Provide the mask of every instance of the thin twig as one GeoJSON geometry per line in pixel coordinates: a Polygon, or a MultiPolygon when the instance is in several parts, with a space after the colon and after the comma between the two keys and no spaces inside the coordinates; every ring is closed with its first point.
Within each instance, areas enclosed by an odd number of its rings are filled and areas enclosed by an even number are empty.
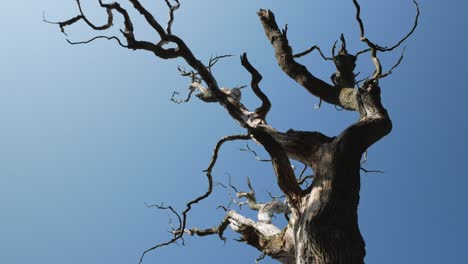
{"type": "Polygon", "coordinates": [[[375,170],[368,170],[364,168],[361,167],[360,170],[366,173],[379,173],[383,174],[384,172],[385,171],[375,170]]]}
{"type": "Polygon", "coordinates": [[[174,91],[170,100],[177,104],[184,103],[188,102],[191,98],[192,93],[193,95],[194,90],[190,90],[186,98],[187,99],[174,99],[175,95],[179,95],[179,92],[174,91]]]}
{"type": "Polygon", "coordinates": [[[384,73],[379,76],[380,79],[384,78],[391,74],[392,74],[393,70],[397,68],[400,64],[402,61],[404,57],[404,52],[405,54],[406,47],[404,47],[404,48],[401,55],[396,63],[388,72],[384,73]]]}
{"type": "Polygon", "coordinates": [[[315,45],[313,45],[313,46],[306,50],[300,53],[296,54],[293,55],[293,58],[299,58],[304,56],[314,51],[315,50],[317,50],[322,58],[325,60],[333,60],[333,58],[327,57],[326,57],[322,51],[319,46],[315,45]]]}
{"type": "Polygon", "coordinates": [[[121,47],[128,48],[128,46],[123,44],[119,38],[115,36],[110,36],[112,37],[106,36],[96,36],[91,39],[86,41],[74,42],[67,39],[66,40],[69,44],[74,45],[87,44],[96,40],[99,39],[116,40],[117,42],[121,47]]]}
{"type": "Polygon", "coordinates": [[[210,72],[212,71],[212,67],[216,65],[221,59],[231,57],[234,55],[226,54],[228,55],[224,55],[212,57],[210,59],[207,67],[206,67],[210,72]]]}
{"type": "Polygon", "coordinates": [[[249,152],[253,154],[258,161],[265,162],[270,162],[273,160],[269,159],[264,159],[260,158],[254,150],[253,151],[247,143],[246,145],[246,149],[242,149],[242,148],[239,150],[249,152]]]}
{"type": "Polygon", "coordinates": [[[257,264],[261,261],[266,257],[266,254],[265,253],[261,254],[258,258],[255,259],[255,263],[257,264]]]}

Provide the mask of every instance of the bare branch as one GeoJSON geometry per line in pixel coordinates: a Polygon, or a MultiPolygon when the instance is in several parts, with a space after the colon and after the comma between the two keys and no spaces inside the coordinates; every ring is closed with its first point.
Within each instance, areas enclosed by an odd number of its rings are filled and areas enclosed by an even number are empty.
{"type": "Polygon", "coordinates": [[[164,206],[164,204],[158,205],[156,204],[152,205],[144,204],[149,208],[156,208],[162,210],[168,210],[177,217],[179,225],[180,226],[176,229],[172,229],[174,230],[172,231],[180,229],[182,222],[181,216],[174,210],[172,206],[164,206]]]}
{"type": "Polygon", "coordinates": [[[374,64],[376,70],[375,71],[373,75],[371,80],[377,80],[377,77],[381,75],[382,71],[382,67],[380,62],[377,56],[377,45],[372,42],[367,38],[365,36],[365,32],[364,25],[360,16],[360,12],[361,12],[360,6],[357,0],[353,0],[356,10],[356,19],[359,25],[360,29],[360,39],[369,46],[371,53],[371,57],[374,64]]]}
{"type": "Polygon", "coordinates": [[[255,263],[257,264],[261,261],[266,257],[266,254],[265,253],[261,254],[258,258],[255,259],[255,263]]]}
{"type": "Polygon", "coordinates": [[[173,92],[172,96],[170,100],[177,104],[184,103],[188,102],[191,98],[192,93],[193,95],[194,90],[190,90],[188,94],[186,99],[174,99],[175,95],[179,95],[179,93],[177,92],[173,92]]]}
{"type": "Polygon", "coordinates": [[[188,212],[190,211],[193,205],[201,201],[206,198],[212,193],[213,187],[213,183],[212,170],[217,160],[220,147],[227,141],[242,140],[249,140],[251,135],[233,135],[225,137],[218,141],[215,147],[211,161],[207,169],[204,171],[208,180],[208,188],[206,192],[202,195],[194,199],[186,204],[186,209],[180,214],[182,215],[180,228],[173,234],[175,234],[174,238],[166,242],[158,244],[144,251],[141,256],[139,263],[142,263],[144,256],[149,252],[161,247],[174,243],[178,240],[182,238],[184,233],[182,230],[185,230],[188,212]]]}
{"type": "Polygon", "coordinates": [[[246,145],[246,149],[239,149],[242,151],[246,151],[252,153],[258,161],[265,162],[270,162],[273,160],[269,159],[264,159],[260,158],[254,150],[253,151],[247,143],[246,145]]]}
{"type": "Polygon", "coordinates": [[[299,179],[298,180],[298,184],[300,185],[304,184],[307,180],[315,178],[314,177],[314,175],[307,175],[309,176],[302,177],[299,179]]]}
{"type": "Polygon", "coordinates": [[[220,61],[221,59],[231,57],[234,55],[226,54],[228,55],[223,55],[219,56],[211,57],[208,64],[207,68],[210,72],[212,71],[212,67],[216,65],[216,63],[220,61]]]}
{"type": "Polygon", "coordinates": [[[275,196],[269,191],[267,192],[271,199],[274,200],[285,198],[287,197],[285,195],[275,196]]]}
{"type": "Polygon", "coordinates": [[[315,178],[314,177],[314,175],[303,176],[306,171],[308,167],[306,163],[302,162],[304,166],[303,170],[302,170],[298,180],[297,181],[298,184],[301,185],[307,182],[307,180],[315,178]]]}
{"type": "Polygon", "coordinates": [[[360,86],[360,84],[369,80],[370,78],[371,77],[368,77],[358,80],[355,81],[355,85],[360,86]]]}
{"type": "Polygon", "coordinates": [[[101,26],[97,26],[95,25],[89,20],[87,18],[83,12],[81,5],[80,0],[76,0],[79,10],[79,11],[81,15],[81,19],[90,27],[95,30],[105,30],[110,28],[113,24],[113,18],[112,9],[108,8],[106,8],[107,13],[108,15],[108,19],[107,23],[101,26]]]}
{"type": "Polygon", "coordinates": [[[362,50],[356,53],[355,56],[358,57],[360,55],[368,52],[372,50],[369,48],[362,50]]]}
{"type": "Polygon", "coordinates": [[[249,190],[249,192],[237,192],[237,198],[245,198],[247,199],[247,203],[250,209],[255,210],[257,211],[261,209],[263,205],[262,204],[258,204],[256,199],[255,192],[252,186],[249,178],[247,178],[247,183],[249,190]]]}
{"type": "Polygon", "coordinates": [[[378,50],[383,52],[390,51],[398,47],[408,38],[413,34],[418,25],[419,15],[420,17],[420,11],[418,2],[416,0],[412,0],[416,8],[416,13],[415,20],[412,28],[409,33],[402,38],[398,43],[391,47],[390,48],[377,46],[378,50]]]}
{"type": "Polygon", "coordinates": [[[217,226],[212,228],[204,229],[193,228],[184,230],[184,232],[192,236],[194,235],[201,236],[206,236],[216,234],[218,234],[219,238],[225,242],[226,242],[226,238],[223,236],[224,232],[227,228],[229,225],[229,214],[227,214],[221,223],[217,226]]]}
{"type": "MultiPolygon", "coordinates": [[[[45,19],[45,13],[43,13],[43,21],[47,23],[59,25],[61,32],[65,34],[66,35],[65,31],[65,27],[73,24],[81,20],[82,20],[89,26],[93,29],[96,30],[105,30],[111,27],[113,23],[113,21],[112,8],[106,8],[108,16],[108,20],[107,23],[101,26],[97,26],[87,19],[87,18],[84,14],[81,5],[80,0],[76,0],[77,5],[80,13],[80,15],[74,17],[68,20],[60,22],[52,22],[45,19]]],[[[101,5],[102,7],[102,2],[101,5]]]]}
{"type": "Polygon", "coordinates": [[[293,55],[293,58],[299,58],[304,56],[314,51],[314,50],[318,50],[319,53],[324,60],[333,60],[333,58],[327,57],[326,57],[322,51],[319,46],[315,45],[310,48],[300,53],[296,54],[293,55]]]}
{"type": "Polygon", "coordinates": [[[166,41],[168,36],[168,35],[161,25],[157,21],[154,17],[148,10],[144,8],[138,0],[129,0],[129,1],[140,14],[144,16],[149,25],[154,28],[161,38],[162,41],[166,41]]]}
{"type": "Polygon", "coordinates": [[[268,113],[271,107],[271,103],[269,99],[263,92],[260,88],[259,85],[262,79],[262,75],[252,66],[248,59],[247,54],[248,53],[244,53],[241,57],[241,63],[244,68],[252,75],[251,86],[253,91],[258,98],[262,101],[262,105],[254,111],[261,119],[265,120],[268,113]]]}
{"type": "Polygon", "coordinates": [[[205,171],[206,172],[211,174],[211,172],[217,160],[219,150],[224,143],[228,141],[241,140],[250,140],[251,138],[251,136],[247,134],[243,134],[245,135],[237,135],[227,136],[218,141],[213,152],[212,160],[211,161],[208,167],[205,171]]]}
{"type": "Polygon", "coordinates": [[[73,18],[62,22],[51,22],[44,19],[45,22],[59,25],[62,32],[64,32],[64,28],[82,20],[90,27],[95,30],[104,30],[110,28],[113,24],[113,16],[112,11],[116,11],[123,16],[124,20],[125,29],[120,31],[126,39],[128,44],[126,45],[120,45],[132,50],[140,49],[150,51],[159,57],[164,59],[175,58],[179,56],[178,49],[176,48],[165,49],[150,42],[144,41],[139,41],[135,39],[133,31],[134,31],[133,24],[128,13],[125,9],[121,7],[119,3],[113,2],[115,3],[105,4],[100,0],[99,0],[100,6],[106,9],[108,15],[108,19],[107,23],[101,26],[96,26],[85,16],[83,11],[79,0],[76,0],[81,14],[73,18]]]}
{"type": "Polygon", "coordinates": [[[169,9],[169,20],[167,24],[167,28],[166,30],[169,35],[173,34],[172,33],[172,25],[174,21],[174,14],[177,9],[179,9],[180,5],[179,1],[178,0],[174,0],[174,2],[177,4],[173,5],[171,4],[170,0],[165,0],[166,3],[169,9]]]}
{"type": "MultiPolygon", "coordinates": [[[[223,220],[219,225],[212,228],[204,229],[193,228],[184,230],[184,233],[200,236],[217,235],[225,242],[223,235],[228,226],[235,232],[241,235],[240,239],[234,239],[237,241],[246,243],[258,249],[266,255],[279,260],[287,258],[290,260],[294,259],[293,240],[291,236],[291,232],[286,232],[285,230],[281,230],[272,224],[263,222],[262,221],[256,222],[249,218],[243,216],[234,211],[229,211],[223,220]],[[284,242],[288,239],[288,243],[284,242]]],[[[287,262],[280,261],[284,263],[291,263],[286,261],[287,262]]]]}
{"type": "Polygon", "coordinates": [[[95,41],[93,40],[102,39],[113,40],[117,41],[117,42],[121,47],[128,48],[128,46],[123,44],[119,38],[115,36],[110,36],[112,37],[106,36],[97,36],[91,39],[86,41],[74,42],[73,42],[68,39],[67,40],[68,43],[72,45],[88,44],[89,43],[95,41]]]}
{"type": "Polygon", "coordinates": [[[364,168],[361,167],[360,170],[366,173],[381,173],[381,174],[385,173],[384,171],[376,170],[368,170],[364,168]]]}
{"type": "Polygon", "coordinates": [[[335,87],[312,75],[305,66],[295,61],[292,52],[287,36],[280,31],[276,22],[274,14],[268,10],[260,10],[258,14],[262,23],[265,32],[272,45],[275,50],[275,55],[278,63],[281,68],[289,77],[297,82],[312,94],[320,98],[324,101],[331,104],[338,105],[349,110],[357,110],[356,93],[355,89],[349,88],[335,87]]]}
{"type": "Polygon", "coordinates": [[[192,83],[195,82],[201,83],[202,79],[199,77],[199,73],[197,73],[193,71],[186,71],[186,69],[184,67],[180,66],[179,65],[178,70],[181,76],[188,77],[190,78],[192,83]]]}
{"type": "Polygon", "coordinates": [[[228,182],[229,186],[237,193],[238,192],[237,188],[233,185],[232,186],[231,180],[231,176],[232,175],[228,174],[227,173],[229,181],[228,182]]]}
{"type": "Polygon", "coordinates": [[[81,19],[81,16],[77,16],[73,18],[63,22],[56,22],[50,21],[45,18],[45,11],[43,11],[43,22],[56,25],[59,25],[61,31],[64,35],[68,36],[66,32],[65,31],[65,27],[72,24],[81,19]]]}
{"type": "MultiPolygon", "coordinates": [[[[227,212],[230,208],[233,203],[237,205],[238,205],[240,211],[243,208],[241,207],[247,203],[245,202],[239,202],[235,199],[233,197],[231,193],[231,191],[228,187],[221,183],[217,183],[217,185],[222,187],[228,191],[228,193],[230,200],[228,205],[226,206],[221,205],[216,208],[218,209],[220,208],[227,212]]],[[[237,189],[231,183],[231,178],[229,174],[229,187],[236,192],[236,194],[238,193],[237,189]]]]}
{"type": "Polygon", "coordinates": [[[302,178],[303,174],[304,174],[308,167],[308,165],[304,162],[301,161],[301,162],[304,166],[303,171],[302,169],[301,173],[299,177],[302,178]]]}
{"type": "Polygon", "coordinates": [[[372,77],[369,81],[375,81],[381,78],[388,76],[392,71],[394,69],[399,65],[403,57],[403,54],[397,63],[388,73],[382,74],[382,67],[380,62],[377,56],[377,51],[385,52],[393,50],[401,45],[408,37],[412,35],[417,27],[420,13],[419,6],[416,0],[413,0],[414,5],[415,3],[417,13],[415,19],[414,24],[412,28],[409,33],[402,38],[399,42],[390,48],[384,47],[377,45],[368,39],[365,35],[365,31],[363,22],[360,16],[361,9],[359,4],[357,0],[353,0],[356,10],[356,19],[359,25],[360,31],[360,36],[361,40],[369,46],[369,49],[360,52],[357,54],[361,54],[370,50],[371,52],[371,57],[373,62],[376,69],[372,77]]]}
{"type": "Polygon", "coordinates": [[[393,70],[397,68],[400,64],[402,61],[404,57],[404,52],[405,54],[406,46],[403,50],[401,55],[396,63],[388,72],[384,73],[379,76],[379,79],[381,79],[388,76],[388,75],[392,74],[393,70]]]}

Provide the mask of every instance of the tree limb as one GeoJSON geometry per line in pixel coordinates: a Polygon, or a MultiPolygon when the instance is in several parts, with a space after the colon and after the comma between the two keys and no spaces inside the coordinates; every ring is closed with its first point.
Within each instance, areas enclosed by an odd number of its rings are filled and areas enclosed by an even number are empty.
{"type": "Polygon", "coordinates": [[[252,66],[247,57],[247,53],[244,53],[241,57],[241,63],[248,72],[252,75],[251,86],[253,91],[258,98],[262,101],[262,105],[258,108],[255,111],[259,118],[265,120],[268,113],[271,107],[271,103],[267,96],[262,92],[259,86],[259,84],[262,79],[262,75],[252,66]]]}
{"type": "Polygon", "coordinates": [[[271,158],[273,167],[277,180],[278,185],[281,190],[287,195],[289,201],[293,207],[298,208],[300,202],[300,198],[304,195],[303,191],[298,184],[288,156],[285,150],[279,142],[275,140],[273,136],[268,133],[265,129],[265,127],[260,126],[250,130],[251,133],[258,142],[260,142],[265,149],[269,154],[271,158]]]}
{"type": "Polygon", "coordinates": [[[351,88],[337,88],[317,78],[309,72],[305,66],[296,62],[293,55],[286,36],[280,31],[276,22],[274,14],[268,10],[261,10],[257,13],[260,18],[267,37],[275,50],[275,56],[280,67],[287,75],[298,83],[311,93],[326,102],[331,104],[340,106],[348,110],[357,110],[356,95],[355,89],[351,88]]]}
{"type": "Polygon", "coordinates": [[[177,9],[179,9],[180,5],[179,0],[174,0],[176,4],[174,5],[173,6],[170,2],[170,0],[165,0],[166,3],[169,9],[169,16],[170,18],[167,24],[166,32],[170,35],[172,34],[172,25],[174,21],[174,14],[177,9]]]}

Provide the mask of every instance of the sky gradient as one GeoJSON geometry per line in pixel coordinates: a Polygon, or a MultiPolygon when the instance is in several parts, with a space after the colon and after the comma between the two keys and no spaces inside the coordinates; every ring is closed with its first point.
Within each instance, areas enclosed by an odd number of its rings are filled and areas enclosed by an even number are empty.
{"type": "MultiPolygon", "coordinates": [[[[244,132],[218,104],[204,104],[195,98],[190,103],[177,105],[169,101],[173,91],[186,94],[189,80],[178,76],[177,65],[186,66],[182,60],[164,61],[147,52],[124,49],[109,41],[97,41],[88,45],[69,46],[58,27],[42,22],[43,10],[48,20],[63,20],[78,15],[74,0],[44,0],[29,2],[10,1],[2,3],[0,57],[0,263],[19,264],[137,263],[142,251],[170,237],[167,213],[144,207],[146,203],[166,203],[182,211],[186,201],[205,192],[206,180],[203,171],[209,163],[213,147],[220,137],[244,132]]],[[[366,263],[464,263],[468,258],[466,249],[468,232],[466,153],[468,131],[464,64],[468,58],[462,47],[468,40],[464,32],[468,24],[465,13],[468,3],[462,2],[420,0],[421,16],[418,29],[408,41],[404,60],[391,76],[381,81],[383,102],[393,120],[393,131],[369,150],[367,169],[384,170],[385,174],[363,174],[359,219],[367,250],[366,263]]],[[[256,14],[258,8],[267,8],[275,12],[278,24],[289,26],[288,36],[294,51],[301,51],[317,43],[328,54],[341,32],[347,37],[349,52],[362,50],[352,0],[307,1],[252,0],[228,1],[183,1],[172,30],[187,42],[198,58],[206,62],[213,55],[234,54],[216,66],[213,73],[222,87],[250,84],[250,78],[237,56],[247,51],[251,62],[264,76],[261,86],[274,104],[267,121],[282,132],[288,129],[319,131],[330,136],[336,135],[357,119],[356,113],[340,112],[325,103],[318,111],[313,108],[319,102],[280,71],[256,14]]],[[[229,232],[226,245],[216,237],[186,239],[186,247],[169,246],[146,256],[144,263],[252,263],[260,255],[255,249],[232,240],[236,235],[229,232]]],[[[227,183],[229,174],[238,189],[246,189],[245,177],[250,177],[261,201],[268,198],[267,190],[279,195],[271,166],[238,149],[246,147],[243,142],[225,144],[213,174],[216,181],[227,183]]],[[[362,14],[368,37],[383,46],[395,43],[411,28],[415,12],[410,0],[377,1],[361,0],[362,14]]],[[[187,225],[205,228],[218,224],[224,215],[216,206],[229,203],[225,189],[216,188],[213,196],[194,208],[187,225]]],[[[315,75],[327,81],[335,69],[314,53],[299,60],[315,75]]],[[[137,38],[157,41],[157,36],[133,10],[137,38]]],[[[105,12],[98,8],[97,0],[83,1],[85,12],[98,24],[106,21],[105,12]]],[[[80,23],[66,29],[72,41],[86,40],[96,34],[80,23]]],[[[163,0],[141,2],[164,22],[167,18],[167,10],[163,0]]],[[[357,69],[363,77],[372,73],[372,65],[367,56],[361,56],[357,69]]],[[[400,55],[401,49],[380,57],[385,70],[394,64],[400,55]]],[[[250,90],[244,90],[243,101],[251,109],[260,104],[250,90]]],[[[117,34],[123,21],[117,19],[108,34],[117,34]]],[[[263,157],[267,157],[255,143],[251,145],[263,157]]],[[[242,213],[253,217],[245,208],[242,213]]]]}

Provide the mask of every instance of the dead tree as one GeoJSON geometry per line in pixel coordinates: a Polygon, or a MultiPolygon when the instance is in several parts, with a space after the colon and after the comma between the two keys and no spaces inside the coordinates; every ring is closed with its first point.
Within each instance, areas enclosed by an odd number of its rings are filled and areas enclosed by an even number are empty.
{"type": "Polygon", "coordinates": [[[114,15],[120,15],[123,19],[124,28],[120,30],[121,36],[97,36],[87,41],[68,43],[73,44],[85,44],[98,39],[114,40],[122,47],[133,50],[146,50],[162,59],[182,58],[190,66],[190,70],[179,68],[180,74],[190,79],[189,96],[184,100],[171,99],[176,103],[188,102],[192,93],[205,102],[215,102],[221,105],[246,132],[242,135],[227,136],[217,143],[210,165],[205,172],[209,183],[206,193],[187,203],[186,209],[179,214],[172,207],[156,206],[161,209],[169,210],[178,218],[179,226],[173,230],[173,238],[166,242],[156,245],[143,252],[140,262],[146,253],[178,241],[188,234],[202,236],[216,234],[221,238],[228,227],[241,235],[241,240],[261,251],[262,256],[269,256],[283,263],[364,263],[365,245],[359,229],[357,210],[359,200],[361,159],[366,150],[389,133],[393,127],[388,114],[382,103],[379,80],[391,74],[403,57],[387,72],[383,72],[378,53],[391,51],[399,47],[414,31],[418,23],[419,9],[417,2],[413,0],[417,13],[413,27],[410,32],[393,46],[385,47],[377,45],[366,36],[358,2],[353,0],[356,10],[356,21],[360,30],[360,39],[367,48],[354,54],[348,53],[345,38],[341,36],[341,46],[336,54],[336,42],[333,47],[332,57],[326,57],[317,45],[303,52],[294,54],[288,40],[287,29],[280,30],[272,12],[268,10],[260,10],[257,14],[267,37],[273,48],[279,67],[292,79],[322,101],[359,114],[359,119],[334,138],[318,132],[289,130],[283,133],[267,123],[267,115],[272,105],[269,99],[259,87],[262,76],[250,63],[245,52],[241,57],[241,64],[251,75],[251,88],[262,103],[256,110],[249,110],[241,102],[241,88],[221,88],[211,70],[223,56],[213,58],[205,65],[194,55],[183,39],[173,33],[172,28],[176,12],[180,5],[178,0],[166,0],[170,17],[165,27],[137,0],[128,0],[160,37],[159,42],[135,39],[132,18],[126,9],[116,2],[108,3],[99,0],[100,6],[107,12],[108,20],[105,25],[96,25],[88,19],[78,0],[76,0],[79,12],[77,16],[62,22],[43,21],[58,25],[64,34],[67,27],[79,22],[84,22],[93,30],[102,31],[113,27],[114,15]],[[253,189],[249,183],[250,192],[237,192],[237,199],[245,199],[250,208],[259,211],[258,222],[247,218],[232,210],[226,210],[226,216],[218,226],[206,229],[187,228],[187,216],[193,205],[209,196],[213,188],[212,170],[216,162],[219,150],[223,143],[236,140],[254,140],[268,152],[278,185],[285,196],[285,203],[275,199],[267,203],[257,203],[253,189]],[[336,67],[330,84],[316,77],[303,65],[295,59],[305,55],[317,49],[324,59],[333,61],[336,67]],[[354,71],[358,56],[369,52],[375,70],[369,78],[359,82],[354,71]],[[298,179],[291,166],[290,159],[299,160],[314,171],[313,183],[308,187],[302,188],[303,179],[298,179]],[[275,213],[287,214],[289,222],[284,228],[275,227],[270,220],[275,213]]]}

